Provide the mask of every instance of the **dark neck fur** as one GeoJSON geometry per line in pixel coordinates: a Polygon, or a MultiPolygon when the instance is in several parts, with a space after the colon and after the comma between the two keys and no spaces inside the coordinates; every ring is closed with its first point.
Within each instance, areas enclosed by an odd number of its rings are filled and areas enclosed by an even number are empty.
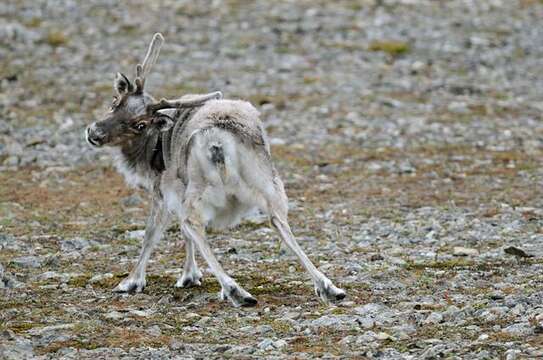
{"type": "Polygon", "coordinates": [[[121,149],[121,152],[125,163],[128,168],[143,173],[140,175],[155,175],[161,173],[165,167],[163,158],[162,141],[162,133],[158,132],[155,132],[147,136],[143,136],[135,139],[121,149]]]}

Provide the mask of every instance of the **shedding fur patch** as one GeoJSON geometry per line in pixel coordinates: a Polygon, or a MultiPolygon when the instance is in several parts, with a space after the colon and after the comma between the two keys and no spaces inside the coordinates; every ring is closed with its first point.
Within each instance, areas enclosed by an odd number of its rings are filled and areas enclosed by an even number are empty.
{"type": "Polygon", "coordinates": [[[211,144],[209,148],[210,154],[210,160],[216,165],[224,165],[225,161],[225,159],[223,150],[222,145],[214,143],[216,144],[211,144]]]}

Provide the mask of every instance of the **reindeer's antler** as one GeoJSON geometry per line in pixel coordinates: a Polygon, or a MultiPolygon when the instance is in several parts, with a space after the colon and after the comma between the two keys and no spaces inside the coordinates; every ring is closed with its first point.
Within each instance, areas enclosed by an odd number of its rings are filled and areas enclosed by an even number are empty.
{"type": "Polygon", "coordinates": [[[136,87],[136,92],[139,93],[143,92],[144,85],[145,83],[145,79],[153,65],[154,65],[157,59],[162,45],[164,41],[164,38],[161,33],[155,33],[154,35],[142,64],[138,64],[136,67],[136,77],[135,81],[136,87]]]}
{"type": "Polygon", "coordinates": [[[185,96],[179,99],[168,100],[163,98],[159,101],[155,103],[147,105],[147,113],[152,114],[159,110],[165,109],[180,108],[194,107],[203,105],[206,101],[217,99],[222,99],[223,95],[221,91],[218,91],[207,94],[190,96],[185,96]]]}
{"type": "MultiPolygon", "coordinates": [[[[158,102],[147,105],[146,110],[147,114],[153,114],[162,109],[181,108],[193,107],[202,105],[207,101],[214,99],[222,99],[223,95],[220,91],[215,92],[203,95],[185,96],[179,99],[172,100],[162,99],[158,102]]],[[[136,74],[135,83],[136,87],[134,91],[136,93],[142,93],[144,88],[146,77],[157,60],[164,38],[161,33],[155,33],[152,39],[145,57],[142,64],[138,64],[136,67],[136,74]]]]}

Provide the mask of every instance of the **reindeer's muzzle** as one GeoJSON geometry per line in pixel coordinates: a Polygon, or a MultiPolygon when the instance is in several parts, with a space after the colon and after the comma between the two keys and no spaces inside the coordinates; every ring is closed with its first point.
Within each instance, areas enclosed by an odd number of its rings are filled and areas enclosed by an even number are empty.
{"type": "Polygon", "coordinates": [[[101,147],[104,143],[105,137],[106,139],[106,134],[96,126],[96,123],[92,124],[86,128],[86,139],[89,144],[94,147],[101,147]]]}

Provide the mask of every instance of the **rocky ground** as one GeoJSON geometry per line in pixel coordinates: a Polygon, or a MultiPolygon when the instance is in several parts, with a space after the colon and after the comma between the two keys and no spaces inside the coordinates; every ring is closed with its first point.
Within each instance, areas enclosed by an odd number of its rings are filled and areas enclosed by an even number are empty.
{"type": "Polygon", "coordinates": [[[506,359],[543,357],[543,121],[543,2],[536,0],[465,0],[223,1],[132,1],[130,7],[110,0],[10,0],[0,3],[0,358],[119,358],[255,358],[506,359]],[[167,42],[146,86],[158,97],[222,89],[226,97],[250,99],[259,109],[273,143],[272,151],[291,201],[290,219],[296,236],[318,266],[349,293],[345,302],[331,307],[318,303],[309,280],[294,257],[280,247],[277,236],[265,219],[253,218],[232,231],[209,234],[215,251],[225,268],[260,301],[256,308],[236,309],[216,297],[220,287],[208,271],[200,289],[174,289],[185,256],[178,228],[172,227],[151,260],[145,293],[136,295],[112,294],[111,289],[127,274],[138,254],[147,205],[145,194],[127,187],[111,167],[109,152],[91,150],[83,141],[83,127],[101,115],[111,100],[113,74],[120,70],[131,76],[154,31],[163,31],[167,42]]]}

